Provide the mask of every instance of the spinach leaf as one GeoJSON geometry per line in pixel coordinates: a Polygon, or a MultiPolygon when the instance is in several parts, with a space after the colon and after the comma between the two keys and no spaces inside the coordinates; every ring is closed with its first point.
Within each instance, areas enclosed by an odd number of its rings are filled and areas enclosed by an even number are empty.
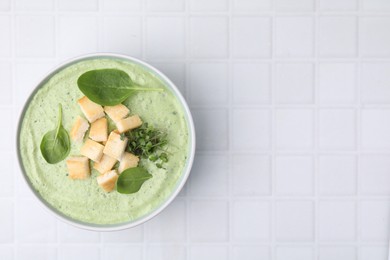
{"type": "Polygon", "coordinates": [[[68,155],[70,151],[70,140],[67,131],[63,128],[62,123],[62,107],[59,103],[59,113],[57,125],[55,129],[46,133],[43,137],[40,146],[40,148],[42,155],[47,162],[51,164],[55,164],[65,159],[68,155]]]}
{"type": "Polygon", "coordinates": [[[135,168],[130,168],[121,173],[117,181],[117,191],[120,193],[124,194],[128,194],[135,193],[139,191],[143,183],[149,179],[153,176],[147,172],[144,168],[138,167],[133,167],[135,168]]]}
{"type": "Polygon", "coordinates": [[[88,71],[81,75],[78,79],[77,83],[80,91],[92,101],[98,104],[107,106],[111,106],[116,105],[121,103],[125,100],[132,94],[137,91],[150,91],[163,90],[160,88],[150,88],[140,87],[135,84],[127,73],[121,70],[115,69],[100,69],[88,71]]]}

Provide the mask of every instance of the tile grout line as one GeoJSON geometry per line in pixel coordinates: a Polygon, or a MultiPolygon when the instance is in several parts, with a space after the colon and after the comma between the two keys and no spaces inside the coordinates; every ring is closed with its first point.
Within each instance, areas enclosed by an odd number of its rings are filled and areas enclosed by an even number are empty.
{"type": "Polygon", "coordinates": [[[320,236],[319,231],[319,189],[318,191],[319,185],[319,157],[318,153],[319,147],[319,110],[318,106],[319,102],[319,61],[319,49],[317,45],[318,40],[319,36],[319,22],[320,18],[318,13],[320,2],[319,0],[315,0],[315,11],[313,31],[313,55],[314,61],[313,65],[314,67],[313,71],[314,75],[313,80],[313,102],[315,106],[313,113],[314,117],[313,124],[314,122],[313,130],[314,134],[313,138],[314,144],[314,156],[312,157],[313,163],[313,177],[314,199],[313,224],[314,248],[312,248],[312,252],[314,252],[315,259],[319,259],[319,240],[320,236]]]}
{"type": "Polygon", "coordinates": [[[228,238],[229,246],[227,249],[228,259],[233,259],[233,247],[232,245],[234,240],[233,238],[234,234],[233,227],[234,205],[234,201],[232,201],[233,195],[232,193],[233,191],[232,187],[233,183],[232,181],[233,177],[232,178],[233,170],[232,172],[233,157],[232,153],[233,147],[233,117],[234,109],[232,108],[233,100],[233,68],[232,55],[233,45],[232,47],[233,38],[232,34],[233,26],[232,10],[233,0],[227,1],[228,6],[227,27],[228,25],[227,36],[227,48],[228,68],[227,66],[229,80],[227,84],[228,94],[228,124],[228,156],[229,160],[228,169],[228,199],[227,203],[228,207],[228,227],[226,227],[228,231],[228,238]]]}
{"type": "Polygon", "coordinates": [[[269,157],[271,170],[270,177],[270,185],[271,205],[269,205],[270,214],[269,212],[270,221],[269,225],[270,225],[269,234],[272,246],[270,249],[270,258],[276,260],[277,248],[275,245],[277,241],[276,226],[276,202],[277,202],[275,189],[276,185],[276,149],[276,144],[277,140],[276,131],[276,78],[276,64],[274,60],[276,55],[275,44],[276,40],[276,36],[275,32],[276,28],[276,21],[275,16],[276,12],[275,1],[271,1],[271,6],[272,14],[269,19],[271,23],[270,34],[270,41],[271,54],[270,58],[272,61],[270,69],[270,95],[271,113],[270,134],[269,138],[271,139],[270,146],[271,144],[271,156],[269,157]]]}

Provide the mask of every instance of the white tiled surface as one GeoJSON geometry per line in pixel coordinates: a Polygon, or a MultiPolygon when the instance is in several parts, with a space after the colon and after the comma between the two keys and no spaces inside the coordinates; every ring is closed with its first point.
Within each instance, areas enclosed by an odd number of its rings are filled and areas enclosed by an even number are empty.
{"type": "Polygon", "coordinates": [[[0,181],[0,259],[77,259],[200,260],[386,260],[390,225],[390,1],[384,0],[60,0],[0,0],[0,136],[0,153],[3,169],[0,181]],[[97,51],[120,52],[147,60],[163,71],[177,84],[192,108],[198,136],[197,155],[191,177],[181,195],[159,216],[145,224],[130,230],[111,233],[97,233],[80,230],[59,222],[36,203],[21,179],[16,162],[13,136],[18,113],[37,80],[54,65],[74,55],[97,51]]]}

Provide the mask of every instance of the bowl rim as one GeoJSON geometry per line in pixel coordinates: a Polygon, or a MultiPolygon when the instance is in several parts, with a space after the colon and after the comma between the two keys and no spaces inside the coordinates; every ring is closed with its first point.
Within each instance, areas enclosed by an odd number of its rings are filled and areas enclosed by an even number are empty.
{"type": "Polygon", "coordinates": [[[108,52],[95,52],[76,56],[66,60],[57,65],[47,72],[35,85],[18,114],[16,137],[17,161],[25,182],[30,190],[43,208],[52,214],[58,219],[66,223],[79,228],[92,231],[117,231],[131,228],[144,223],[156,216],[164,210],[177,196],[184,186],[190,174],[195,155],[196,141],[195,129],[192,115],[187,103],[175,84],[163,73],[153,66],[146,62],[131,56],[123,54],[108,52]],[[50,78],[63,69],[76,63],[86,60],[103,58],[124,60],[141,65],[164,81],[166,85],[173,93],[180,103],[185,114],[189,135],[189,147],[187,159],[185,167],[175,188],[167,198],[157,207],[147,214],[140,217],[133,221],[115,224],[95,224],[81,221],[72,218],[64,214],[52,206],[44,199],[40,196],[31,183],[25,171],[22,160],[20,150],[20,133],[25,113],[32,99],[36,93],[50,78]]]}

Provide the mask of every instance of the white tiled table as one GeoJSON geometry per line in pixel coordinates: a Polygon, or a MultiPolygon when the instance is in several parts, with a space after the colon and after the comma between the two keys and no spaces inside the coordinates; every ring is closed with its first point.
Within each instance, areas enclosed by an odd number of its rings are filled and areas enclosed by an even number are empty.
{"type": "Polygon", "coordinates": [[[0,156],[2,169],[0,179],[0,259],[57,259],[236,260],[387,260],[389,230],[390,180],[390,1],[386,0],[60,0],[0,0],[0,156]],[[14,135],[17,115],[37,80],[54,65],[72,56],[95,51],[120,52],[147,60],[166,73],[179,86],[192,108],[198,135],[198,152],[190,180],[184,190],[171,206],[160,215],[146,224],[124,232],[98,233],[83,231],[61,223],[38,206],[21,180],[15,157],[14,135]]]}

